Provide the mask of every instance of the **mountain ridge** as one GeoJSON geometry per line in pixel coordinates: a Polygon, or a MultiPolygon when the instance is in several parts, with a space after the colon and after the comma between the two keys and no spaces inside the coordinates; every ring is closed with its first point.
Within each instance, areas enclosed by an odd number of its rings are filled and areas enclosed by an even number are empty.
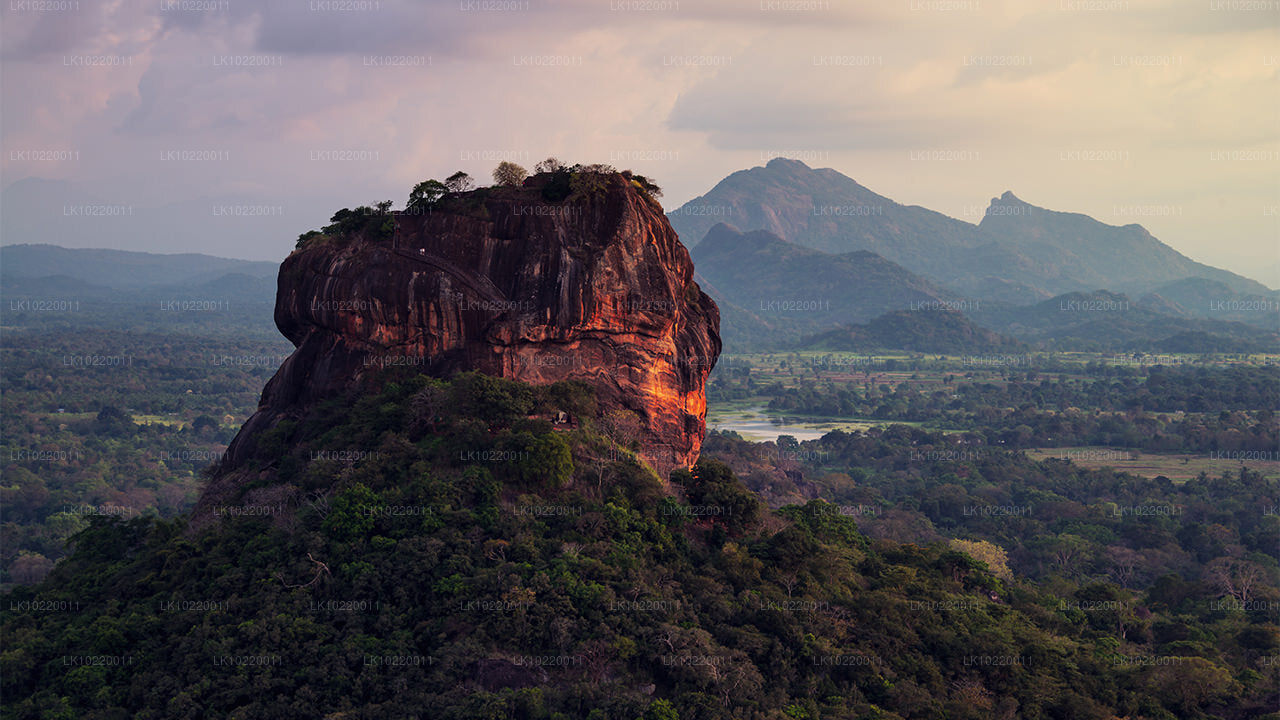
{"type": "Polygon", "coordinates": [[[274,276],[278,268],[278,263],[227,258],[197,253],[158,253],[100,248],[71,248],[45,243],[34,243],[0,245],[0,277],[7,279],[29,279],[61,275],[90,284],[115,289],[131,289],[149,285],[187,285],[215,280],[225,275],[236,274],[268,278],[274,276]]]}
{"type": "Polygon", "coordinates": [[[1200,275],[1228,284],[1233,293],[1279,294],[1254,280],[1192,260],[1154,237],[1138,224],[1112,226],[1082,214],[1049,210],[1027,203],[1009,190],[991,201],[981,222],[975,225],[917,205],[904,205],[878,194],[832,168],[815,169],[798,160],[775,158],[765,165],[731,173],[707,192],[667,214],[676,230],[691,241],[702,238],[721,219],[735,224],[745,232],[763,228],[790,242],[833,253],[862,249],[876,253],[959,294],[989,300],[1027,304],[1070,291],[1114,290],[1138,295],[1158,285],[1200,275]],[[1119,263],[1106,252],[1118,242],[1128,249],[1119,263]]]}
{"type": "Polygon", "coordinates": [[[868,321],[889,312],[917,305],[964,303],[963,299],[871,251],[861,250],[835,255],[787,241],[764,229],[743,233],[725,222],[715,225],[691,253],[700,276],[708,280],[707,290],[722,307],[723,335],[736,341],[748,338],[771,345],[786,344],[837,325],[868,321]]]}

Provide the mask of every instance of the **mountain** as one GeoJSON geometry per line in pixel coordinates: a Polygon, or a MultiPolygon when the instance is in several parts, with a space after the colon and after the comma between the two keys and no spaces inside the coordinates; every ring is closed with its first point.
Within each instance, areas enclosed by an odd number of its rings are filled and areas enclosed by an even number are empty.
{"type": "Polygon", "coordinates": [[[1103,289],[1139,294],[1158,285],[1191,278],[1207,279],[1229,287],[1232,291],[1270,294],[1270,290],[1256,281],[1191,260],[1161,242],[1138,224],[1119,226],[1108,225],[1083,214],[1053,211],[1027,204],[1009,191],[998,198],[993,198],[978,229],[999,247],[1037,260],[1043,288],[1056,292],[1103,289]]]}
{"type": "Polygon", "coordinates": [[[276,263],[230,259],[194,253],[174,254],[161,254],[104,249],[74,249],[45,244],[0,245],[0,272],[5,280],[63,276],[93,285],[117,289],[129,289],[152,285],[188,286],[211,282],[229,274],[237,274],[258,278],[271,278],[279,267],[276,263]]]}
{"type": "Polygon", "coordinates": [[[917,352],[954,354],[1007,353],[1026,349],[1023,344],[981,327],[959,312],[945,309],[925,309],[917,311],[897,310],[878,317],[866,324],[844,327],[817,335],[800,343],[799,347],[810,350],[848,351],[905,350],[917,352]]]}
{"type": "Polygon", "coordinates": [[[984,240],[976,226],[921,207],[901,205],[868,189],[832,169],[813,169],[798,160],[774,158],[766,166],[735,172],[717,184],[710,192],[689,202],[667,214],[674,228],[688,242],[702,238],[719,222],[731,223],[744,231],[764,230],[793,243],[835,255],[860,250],[873,252],[914,272],[944,279],[962,251],[983,245],[984,240]]]}
{"type": "Polygon", "coordinates": [[[866,250],[834,255],[786,241],[766,230],[743,232],[726,223],[716,224],[692,251],[700,282],[721,308],[721,331],[727,347],[737,351],[794,348],[830,350],[892,349],[942,353],[1009,352],[1025,344],[1046,349],[1115,351],[1134,350],[1170,352],[1271,352],[1278,347],[1274,330],[1265,330],[1266,313],[1258,311],[1275,305],[1267,296],[1234,294],[1225,283],[1198,278],[1160,286],[1163,293],[1184,303],[1235,309],[1206,319],[1158,293],[1133,303],[1126,295],[1102,291],[1090,293],[1073,292],[1025,305],[967,299],[866,250]],[[1242,317],[1255,321],[1248,326],[1236,320],[1242,317]]]}
{"type": "Polygon", "coordinates": [[[115,287],[90,283],[80,279],[63,275],[31,277],[5,277],[1,283],[5,297],[31,298],[35,297],[101,301],[127,304],[132,303],[150,304],[159,301],[182,300],[205,300],[224,303],[272,303],[275,291],[274,278],[232,272],[199,282],[171,284],[156,284],[141,286],[115,287]]]}
{"type": "Polygon", "coordinates": [[[760,230],[744,233],[726,223],[714,225],[692,253],[701,280],[722,309],[722,333],[729,345],[739,347],[784,346],[803,337],[837,326],[866,321],[893,310],[942,306],[963,306],[964,300],[872,252],[864,251],[833,255],[786,241],[771,232],[760,230]]]}
{"type": "Polygon", "coordinates": [[[1273,291],[1250,279],[1193,261],[1159,241],[1138,225],[1110,226],[1083,215],[1051,211],[1025,203],[1010,192],[992,200],[978,226],[921,207],[902,205],[874,192],[832,169],[815,169],[795,160],[775,158],[765,166],[733,173],[705,194],[668,213],[674,227],[685,239],[701,238],[717,221],[731,222],[744,231],[766,230],[796,244],[835,254],[864,250],[874,252],[963,296],[1026,305],[1068,292],[1084,292],[1105,289],[1139,295],[1163,284],[1195,276],[1223,283],[1234,292],[1268,295],[1273,291]]]}
{"type": "Polygon", "coordinates": [[[619,173],[573,172],[579,190],[569,195],[569,170],[535,175],[519,187],[488,188],[448,195],[436,203],[391,215],[342,210],[324,232],[308,233],[280,267],[275,312],[276,325],[297,349],[267,385],[259,409],[229,446],[223,475],[209,487],[210,503],[240,480],[229,472],[251,457],[261,436],[318,410],[324,402],[358,393],[362,383],[381,369],[407,366],[439,377],[470,370],[540,385],[579,380],[595,387],[601,413],[630,422],[658,465],[687,467],[695,461],[705,428],[705,382],[720,352],[717,305],[695,284],[691,259],[648,192],[619,173]]]}
{"type": "Polygon", "coordinates": [[[125,296],[124,292],[114,288],[93,284],[74,277],[56,274],[52,275],[33,277],[3,278],[0,282],[0,288],[6,298],[53,298],[77,300],[115,300],[125,296]]]}
{"type": "Polygon", "coordinates": [[[274,344],[280,339],[271,317],[276,284],[273,278],[231,272],[200,282],[201,273],[188,283],[116,287],[92,283],[65,275],[0,278],[0,291],[4,299],[0,314],[7,329],[36,332],[82,332],[87,330],[227,338],[235,343],[251,339],[274,344]]]}
{"type": "Polygon", "coordinates": [[[1165,314],[1186,317],[1195,317],[1235,321],[1274,331],[1280,330],[1280,293],[1273,291],[1265,293],[1237,292],[1224,282],[1197,277],[1180,280],[1155,287],[1148,293],[1138,298],[1137,304],[1165,314]]]}
{"type": "Polygon", "coordinates": [[[1124,294],[1099,291],[1090,293],[1068,293],[1030,306],[1004,306],[988,303],[968,314],[980,324],[1042,349],[1111,351],[1156,350],[1186,352],[1252,353],[1263,352],[1280,352],[1280,335],[1236,322],[1170,316],[1133,302],[1124,294]]]}

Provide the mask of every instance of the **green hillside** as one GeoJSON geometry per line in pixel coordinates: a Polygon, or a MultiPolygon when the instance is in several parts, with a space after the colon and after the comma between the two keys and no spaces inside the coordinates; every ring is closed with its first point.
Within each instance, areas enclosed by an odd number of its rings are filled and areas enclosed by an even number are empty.
{"type": "Polygon", "coordinates": [[[175,522],[98,517],[75,538],[76,552],[41,585],[15,590],[3,599],[5,718],[993,718],[1199,717],[1207,709],[1227,718],[1246,690],[1256,695],[1272,685],[1199,656],[1148,664],[1127,655],[1114,631],[1064,621],[1058,598],[941,543],[923,547],[868,539],[848,515],[821,500],[768,512],[725,466],[710,460],[663,483],[590,423],[594,401],[586,387],[564,383],[538,388],[468,373],[447,381],[390,375],[266,433],[234,496],[201,505],[196,516],[175,522]],[[583,420],[575,430],[559,429],[546,420],[562,409],[583,420]]]}

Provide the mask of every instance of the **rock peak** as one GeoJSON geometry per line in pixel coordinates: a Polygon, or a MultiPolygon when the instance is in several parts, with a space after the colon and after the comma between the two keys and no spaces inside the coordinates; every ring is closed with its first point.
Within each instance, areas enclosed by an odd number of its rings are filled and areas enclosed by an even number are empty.
{"type": "Polygon", "coordinates": [[[778,170],[779,169],[804,170],[811,169],[808,165],[800,160],[779,156],[770,159],[766,165],[767,168],[778,170]]]}
{"type": "Polygon", "coordinates": [[[708,233],[710,235],[740,235],[741,231],[733,223],[720,222],[713,226],[708,233]]]}
{"type": "Polygon", "coordinates": [[[718,307],[695,283],[691,258],[646,187],[623,174],[575,168],[591,176],[568,179],[547,173],[532,176],[520,187],[498,187],[448,194],[422,213],[393,212],[394,232],[315,237],[281,263],[275,312],[277,326],[297,347],[265,388],[260,406],[229,447],[222,475],[253,457],[256,437],[282,420],[303,415],[320,400],[352,391],[373,369],[404,364],[436,377],[471,370],[536,384],[578,379],[594,386],[602,414],[622,409],[639,417],[642,455],[648,453],[657,468],[690,465],[696,460],[705,432],[705,382],[721,350],[718,307]]]}

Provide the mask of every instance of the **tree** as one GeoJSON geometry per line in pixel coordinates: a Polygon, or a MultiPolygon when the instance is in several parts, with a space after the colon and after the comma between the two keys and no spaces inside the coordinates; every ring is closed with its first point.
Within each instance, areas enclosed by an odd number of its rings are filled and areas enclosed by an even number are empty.
{"type": "Polygon", "coordinates": [[[1064,576],[1070,577],[1091,554],[1092,544],[1084,538],[1076,534],[1063,533],[1051,542],[1052,559],[1062,572],[1064,576]]]}
{"type": "Polygon", "coordinates": [[[43,555],[22,550],[9,568],[14,581],[19,584],[35,584],[43,580],[53,568],[54,563],[43,555]]]}
{"type": "Polygon", "coordinates": [[[1253,562],[1235,558],[1223,557],[1213,560],[1206,568],[1206,577],[1222,592],[1229,595],[1242,604],[1249,602],[1250,596],[1255,586],[1264,580],[1264,570],[1253,562]]]}
{"type": "Polygon", "coordinates": [[[608,413],[600,420],[601,428],[606,436],[621,448],[630,450],[633,442],[640,434],[642,427],[642,420],[634,413],[624,409],[614,409],[608,413]]]}
{"type": "Polygon", "coordinates": [[[493,172],[493,178],[496,184],[509,187],[516,187],[520,185],[528,175],[528,172],[520,165],[507,161],[502,161],[493,172]]]}
{"type": "Polygon", "coordinates": [[[445,184],[433,179],[429,179],[416,185],[410,193],[406,208],[409,212],[426,210],[434,205],[450,190],[445,184]]]}
{"type": "Polygon", "coordinates": [[[192,422],[191,428],[195,433],[200,434],[206,429],[216,431],[219,426],[217,420],[208,414],[201,414],[195,418],[192,422]]]}
{"type": "Polygon", "coordinates": [[[554,173],[559,171],[565,169],[565,165],[555,157],[549,157],[544,160],[537,163],[534,167],[534,173],[554,173]]]}
{"type": "Polygon", "coordinates": [[[574,467],[571,450],[565,440],[558,434],[550,433],[537,437],[526,449],[526,454],[520,465],[520,473],[526,481],[543,481],[550,487],[566,487],[572,479],[574,467]]]}
{"type": "Polygon", "coordinates": [[[668,700],[663,699],[659,699],[652,702],[646,710],[643,720],[679,720],[679,715],[676,709],[668,700]]]}
{"type": "Polygon", "coordinates": [[[985,564],[993,576],[1006,580],[1013,580],[1012,572],[1007,564],[1008,559],[1007,552],[1000,546],[985,540],[975,540],[951,539],[950,543],[951,547],[985,564]]]}
{"type": "Polygon", "coordinates": [[[1143,680],[1148,692],[1161,699],[1166,705],[1181,711],[1185,717],[1207,704],[1237,695],[1242,689],[1240,683],[1235,680],[1228,669],[1201,657],[1165,657],[1166,664],[1158,665],[1145,672],[1143,680]]]}
{"type": "Polygon", "coordinates": [[[1106,553],[1109,568],[1108,573],[1118,581],[1122,587],[1128,588],[1135,576],[1136,572],[1142,561],[1142,555],[1134,550],[1121,545],[1114,545],[1107,548],[1106,553]]]}
{"type": "Polygon", "coordinates": [[[653,197],[662,197],[662,192],[661,188],[642,175],[635,175],[631,178],[631,182],[639,189],[653,197]]]}
{"type": "Polygon", "coordinates": [[[367,206],[361,206],[354,209],[344,208],[336,212],[330,219],[330,224],[323,228],[324,234],[342,237],[349,236],[365,228],[374,214],[374,208],[367,206]]]}
{"type": "Polygon", "coordinates": [[[110,405],[104,405],[97,415],[92,428],[95,433],[115,437],[133,434],[137,429],[137,425],[133,422],[132,417],[117,407],[110,405]]]}
{"type": "Polygon", "coordinates": [[[571,173],[569,185],[571,194],[580,198],[590,198],[600,196],[608,189],[603,173],[594,172],[584,169],[571,173]]]}
{"type": "Polygon", "coordinates": [[[414,396],[411,402],[411,410],[414,425],[420,428],[427,428],[430,432],[434,433],[439,416],[448,403],[448,393],[446,384],[436,379],[430,379],[414,396]]]}
{"type": "Polygon", "coordinates": [[[104,405],[98,413],[96,418],[99,423],[128,422],[132,422],[132,418],[117,407],[112,405],[104,405]]]}
{"type": "Polygon", "coordinates": [[[761,505],[756,495],[743,486],[728,466],[719,461],[703,457],[692,470],[678,470],[670,474],[672,481],[682,486],[689,504],[702,507],[704,511],[710,511],[707,517],[715,522],[721,522],[732,531],[738,532],[755,525],[761,516],[761,505]]]}
{"type": "Polygon", "coordinates": [[[374,526],[374,519],[369,509],[380,504],[380,496],[362,483],[357,483],[338,494],[334,499],[329,513],[322,522],[322,529],[332,538],[343,541],[352,541],[362,539],[370,533],[374,526]]]}
{"type": "Polygon", "coordinates": [[[444,183],[448,190],[455,193],[470,191],[476,186],[471,176],[463,171],[459,170],[447,178],[444,183]]]}

